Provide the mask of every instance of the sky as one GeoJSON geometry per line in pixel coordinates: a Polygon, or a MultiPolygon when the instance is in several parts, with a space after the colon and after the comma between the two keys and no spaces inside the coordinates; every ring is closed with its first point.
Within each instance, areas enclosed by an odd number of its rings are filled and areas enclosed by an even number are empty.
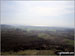
{"type": "Polygon", "coordinates": [[[8,24],[15,25],[13,24],[24,25],[39,26],[43,26],[58,27],[74,27],[74,1],[1,1],[1,24],[8,24]]]}

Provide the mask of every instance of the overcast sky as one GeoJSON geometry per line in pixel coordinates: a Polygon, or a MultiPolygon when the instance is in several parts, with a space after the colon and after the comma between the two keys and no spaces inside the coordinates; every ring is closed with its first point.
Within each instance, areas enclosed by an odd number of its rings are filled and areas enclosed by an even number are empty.
{"type": "Polygon", "coordinates": [[[1,24],[16,24],[25,25],[40,26],[48,26],[63,27],[74,27],[74,1],[1,1],[1,24]]]}

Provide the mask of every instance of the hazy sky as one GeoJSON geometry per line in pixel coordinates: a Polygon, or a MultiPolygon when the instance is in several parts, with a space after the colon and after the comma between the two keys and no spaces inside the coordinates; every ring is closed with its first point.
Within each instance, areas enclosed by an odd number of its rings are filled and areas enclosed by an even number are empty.
{"type": "Polygon", "coordinates": [[[26,25],[41,26],[56,26],[59,27],[57,26],[62,27],[74,27],[74,1],[1,1],[1,24],[15,24],[26,25]]]}

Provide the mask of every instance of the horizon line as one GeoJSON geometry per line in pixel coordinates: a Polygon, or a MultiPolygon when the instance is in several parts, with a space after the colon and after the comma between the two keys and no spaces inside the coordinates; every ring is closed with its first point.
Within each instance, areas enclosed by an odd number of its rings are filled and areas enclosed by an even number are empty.
{"type": "Polygon", "coordinates": [[[19,24],[0,24],[1,25],[9,25],[20,26],[30,26],[41,27],[55,27],[66,28],[75,28],[75,27],[67,27],[59,26],[55,26],[43,25],[31,25],[19,24]]]}

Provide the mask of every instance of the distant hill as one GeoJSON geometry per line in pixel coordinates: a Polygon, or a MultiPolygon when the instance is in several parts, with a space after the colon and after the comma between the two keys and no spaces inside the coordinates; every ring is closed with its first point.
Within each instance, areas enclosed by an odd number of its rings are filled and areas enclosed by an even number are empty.
{"type": "Polygon", "coordinates": [[[1,24],[1,29],[2,27],[5,28],[17,28],[22,29],[26,30],[24,29],[29,30],[34,30],[47,31],[74,31],[74,29],[72,28],[68,28],[58,27],[54,27],[42,26],[29,26],[25,25],[27,26],[21,25],[9,25],[1,24]]]}

